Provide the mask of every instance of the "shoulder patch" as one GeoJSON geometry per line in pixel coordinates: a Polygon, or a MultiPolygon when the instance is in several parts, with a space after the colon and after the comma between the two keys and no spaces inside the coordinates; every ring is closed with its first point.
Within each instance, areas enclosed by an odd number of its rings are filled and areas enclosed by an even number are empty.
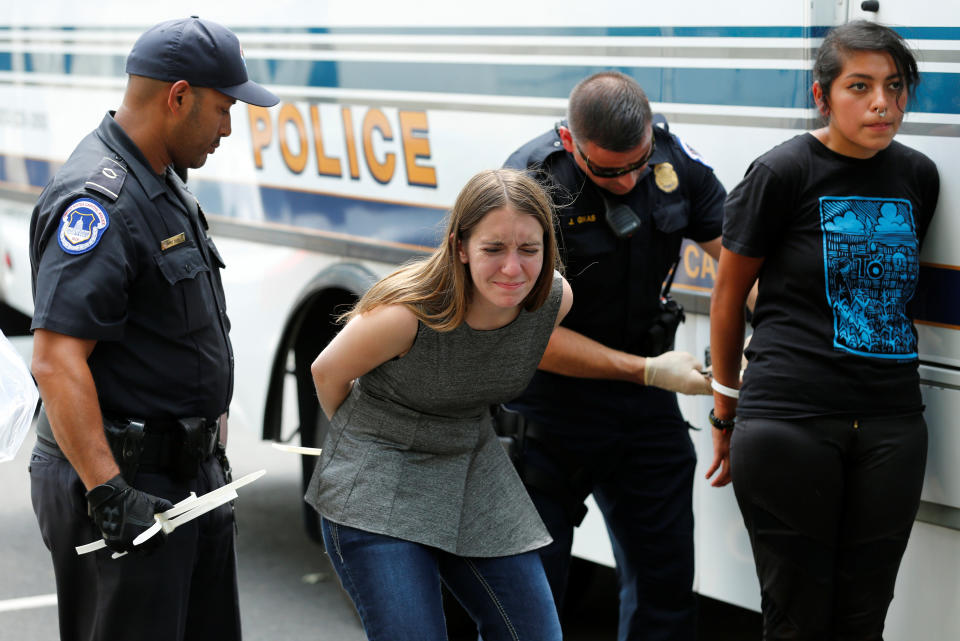
{"type": "Polygon", "coordinates": [[[686,155],[693,160],[707,167],[712,170],[714,168],[705,161],[703,157],[693,148],[679,138],[675,136],[675,138],[686,155]]]}
{"type": "Polygon", "coordinates": [[[104,157],[101,161],[96,170],[88,179],[85,183],[85,187],[104,195],[112,201],[115,201],[119,196],[123,184],[127,174],[127,169],[123,164],[112,158],[104,157]]]}
{"type": "Polygon", "coordinates": [[[97,201],[87,198],[81,198],[71,203],[63,213],[58,230],[58,243],[64,252],[74,255],[81,254],[91,250],[96,246],[110,224],[109,216],[105,208],[97,201]]]}

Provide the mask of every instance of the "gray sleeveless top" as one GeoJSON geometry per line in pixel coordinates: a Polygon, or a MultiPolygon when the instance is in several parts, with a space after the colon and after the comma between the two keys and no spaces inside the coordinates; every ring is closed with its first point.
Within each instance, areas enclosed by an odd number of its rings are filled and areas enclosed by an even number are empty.
{"type": "Polygon", "coordinates": [[[555,276],[549,299],[535,312],[522,311],[514,321],[499,329],[478,332],[464,323],[450,332],[437,332],[420,323],[413,347],[403,357],[392,359],[359,378],[345,401],[335,413],[305,499],[327,519],[347,526],[432,546],[460,556],[493,557],[521,553],[547,545],[551,539],[514,468],[494,432],[488,405],[509,401],[524,390],[539,363],[556,320],[562,294],[561,278],[555,276]]]}

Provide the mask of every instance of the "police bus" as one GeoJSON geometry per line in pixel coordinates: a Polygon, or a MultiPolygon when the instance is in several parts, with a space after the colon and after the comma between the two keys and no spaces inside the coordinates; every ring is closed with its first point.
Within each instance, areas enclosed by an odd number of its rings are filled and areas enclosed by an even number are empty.
{"type": "MultiPolygon", "coordinates": [[[[812,55],[827,27],[854,18],[877,20],[897,28],[917,51],[923,80],[897,139],[926,153],[938,164],[943,181],[939,209],[924,248],[917,309],[922,383],[931,438],[922,507],[903,564],[888,621],[889,640],[960,639],[960,426],[960,265],[957,173],[960,159],[960,4],[899,0],[740,0],[735,4],[701,0],[655,3],[632,0],[525,2],[491,0],[478,6],[432,0],[413,3],[280,0],[269,3],[202,2],[203,15],[239,32],[250,74],[282,97],[278,108],[234,107],[232,137],[188,183],[203,205],[228,268],[223,271],[236,354],[236,388],[230,416],[233,429],[257,430],[266,439],[316,444],[324,426],[309,377],[309,363],[336,330],[331,318],[397,264],[437,244],[441,217],[466,179],[480,169],[500,166],[512,150],[564,117],[567,94],[578,80],[598,70],[616,68],[636,78],[674,134],[696,149],[730,190],[754,157],[795,134],[818,126],[810,95],[812,55]]],[[[131,9],[131,3],[17,2],[5,8],[0,29],[0,296],[5,314],[31,314],[27,229],[33,200],[75,144],[120,102],[125,57],[138,33],[157,21],[197,12],[196,3],[176,0],[131,9]]],[[[710,398],[681,398],[700,458],[694,500],[696,519],[696,589],[700,594],[759,610],[759,592],[748,542],[731,488],[711,488],[702,475],[713,454],[706,419],[710,398]]],[[[694,244],[684,245],[673,291],[688,313],[677,339],[677,347],[702,356],[709,339],[709,294],[717,265],[694,244]]],[[[592,562],[613,565],[599,510],[592,508],[576,535],[575,554],[592,562]]]]}

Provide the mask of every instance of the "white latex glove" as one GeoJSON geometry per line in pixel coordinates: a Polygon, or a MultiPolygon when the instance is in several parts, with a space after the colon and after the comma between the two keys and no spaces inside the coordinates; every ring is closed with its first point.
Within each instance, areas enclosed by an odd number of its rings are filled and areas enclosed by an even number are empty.
{"type": "Polygon", "coordinates": [[[709,379],[700,372],[702,366],[690,353],[679,351],[670,351],[655,357],[647,357],[645,366],[644,385],[657,387],[670,391],[691,395],[712,395],[709,379]]]}

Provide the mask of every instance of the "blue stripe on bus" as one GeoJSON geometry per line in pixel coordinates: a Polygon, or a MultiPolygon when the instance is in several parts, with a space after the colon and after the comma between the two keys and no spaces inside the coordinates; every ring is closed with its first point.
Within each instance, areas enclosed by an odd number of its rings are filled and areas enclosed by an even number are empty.
{"type": "MultiPolygon", "coordinates": [[[[357,199],[270,187],[261,187],[257,211],[262,211],[266,220],[314,230],[330,231],[383,241],[404,243],[428,247],[435,247],[442,234],[445,209],[357,199]]],[[[921,265],[918,289],[912,304],[917,321],[956,326],[960,325],[960,270],[921,265]]],[[[693,241],[686,241],[681,253],[682,258],[675,282],[698,289],[712,289],[717,264],[694,245],[693,251],[684,251],[693,241]]],[[[207,210],[232,217],[249,220],[252,216],[243,212],[225,210],[221,191],[231,187],[215,181],[191,180],[191,188],[207,210]]]]}
{"type": "Polygon", "coordinates": [[[421,206],[345,197],[334,195],[263,186],[259,187],[259,202],[224,202],[223,192],[230,189],[230,185],[208,180],[190,180],[190,188],[206,210],[240,220],[253,220],[277,223],[314,230],[334,232],[373,240],[429,247],[436,246],[443,233],[442,221],[447,208],[421,206]]]}
{"type": "Polygon", "coordinates": [[[509,27],[437,27],[429,26],[407,27],[320,27],[299,29],[295,27],[237,28],[237,33],[274,33],[289,34],[294,33],[356,35],[385,35],[460,36],[515,36],[576,37],[703,37],[784,38],[818,37],[824,34],[829,27],[821,26],[807,27],[783,25],[779,26],[733,26],[729,27],[715,26],[686,26],[576,27],[572,26],[554,27],[513,26],[509,27]]]}
{"type": "MultiPolygon", "coordinates": [[[[276,34],[280,35],[303,34],[319,35],[328,34],[359,35],[409,35],[442,36],[452,35],[491,36],[609,37],[658,37],[781,38],[822,37],[831,26],[818,25],[808,27],[793,25],[744,26],[643,26],[609,27],[598,26],[582,27],[567,26],[453,27],[442,26],[392,27],[251,27],[234,25],[233,29],[239,34],[276,34]]],[[[960,40],[960,27],[942,26],[894,26],[895,30],[906,38],[917,40],[960,40]]],[[[60,30],[66,32],[93,31],[99,33],[141,31],[150,25],[144,25],[102,27],[70,26],[22,26],[0,25],[0,33],[15,31],[20,32],[60,30]]]]}
{"type": "MultiPolygon", "coordinates": [[[[235,188],[228,183],[193,178],[189,185],[207,211],[239,220],[266,221],[312,230],[335,232],[378,241],[401,243],[426,247],[434,247],[442,236],[445,208],[410,205],[263,186],[258,188],[259,199],[224,199],[224,195],[235,188]]],[[[918,288],[912,304],[916,321],[960,327],[960,270],[921,264],[918,288]]],[[[44,187],[60,164],[41,160],[14,158],[0,155],[0,182],[23,183],[12,178],[23,174],[9,171],[11,159],[24,164],[29,186],[44,187]]],[[[708,289],[712,287],[715,264],[707,265],[701,251],[695,247],[693,253],[684,252],[676,284],[708,289]],[[703,273],[709,269],[709,277],[703,273]]]]}
{"type": "MultiPolygon", "coordinates": [[[[415,63],[249,59],[247,63],[252,77],[265,84],[352,89],[431,92],[554,98],[564,98],[581,78],[609,67],[582,65],[515,65],[436,63],[415,63]]],[[[808,70],[664,68],[619,67],[621,71],[635,78],[653,101],[666,103],[709,104],[735,106],[809,108],[811,78],[808,70]]],[[[80,54],[44,55],[42,66],[29,54],[17,54],[25,71],[68,74],[121,75],[124,57],[80,54]]],[[[910,109],[921,112],[960,114],[960,73],[925,73],[910,109]]],[[[13,59],[10,53],[0,52],[0,71],[13,71],[13,59]]]]}
{"type": "MultiPolygon", "coordinates": [[[[343,61],[271,61],[265,66],[248,59],[250,75],[267,84],[290,86],[302,85],[370,90],[407,91],[555,98],[565,98],[576,84],[586,76],[612,67],[593,65],[523,65],[367,62],[343,61]]],[[[614,67],[637,80],[652,101],[764,107],[809,107],[810,74],[807,70],[614,67]]]]}
{"type": "MultiPolygon", "coordinates": [[[[592,27],[374,27],[267,27],[263,28],[243,27],[234,28],[239,33],[315,34],[372,35],[413,35],[436,36],[456,35],[485,36],[539,36],[562,37],[658,37],[785,38],[822,37],[831,26],[819,26],[773,25],[769,26],[670,26],[592,27]]],[[[907,38],[949,40],[960,39],[960,27],[930,27],[916,26],[912,27],[894,27],[897,32],[907,38]]]]}
{"type": "Polygon", "coordinates": [[[14,160],[25,171],[27,178],[27,185],[42,188],[47,184],[60,164],[42,160],[17,157],[13,158],[0,154],[0,182],[6,182],[21,185],[24,183],[19,179],[23,172],[13,172],[7,165],[14,160]]]}
{"type": "MultiPolygon", "coordinates": [[[[459,35],[492,36],[607,37],[735,37],[798,38],[822,35],[830,27],[824,26],[803,27],[794,25],[768,26],[640,26],[627,27],[523,26],[492,27],[482,26],[449,27],[445,26],[385,27],[369,26],[303,27],[254,27],[233,25],[232,29],[238,34],[319,35],[331,34],[352,35],[415,35],[436,36],[459,35]]],[[[93,31],[100,33],[140,31],[150,26],[144,25],[97,27],[18,26],[0,25],[0,35],[5,31],[93,31]]]]}

